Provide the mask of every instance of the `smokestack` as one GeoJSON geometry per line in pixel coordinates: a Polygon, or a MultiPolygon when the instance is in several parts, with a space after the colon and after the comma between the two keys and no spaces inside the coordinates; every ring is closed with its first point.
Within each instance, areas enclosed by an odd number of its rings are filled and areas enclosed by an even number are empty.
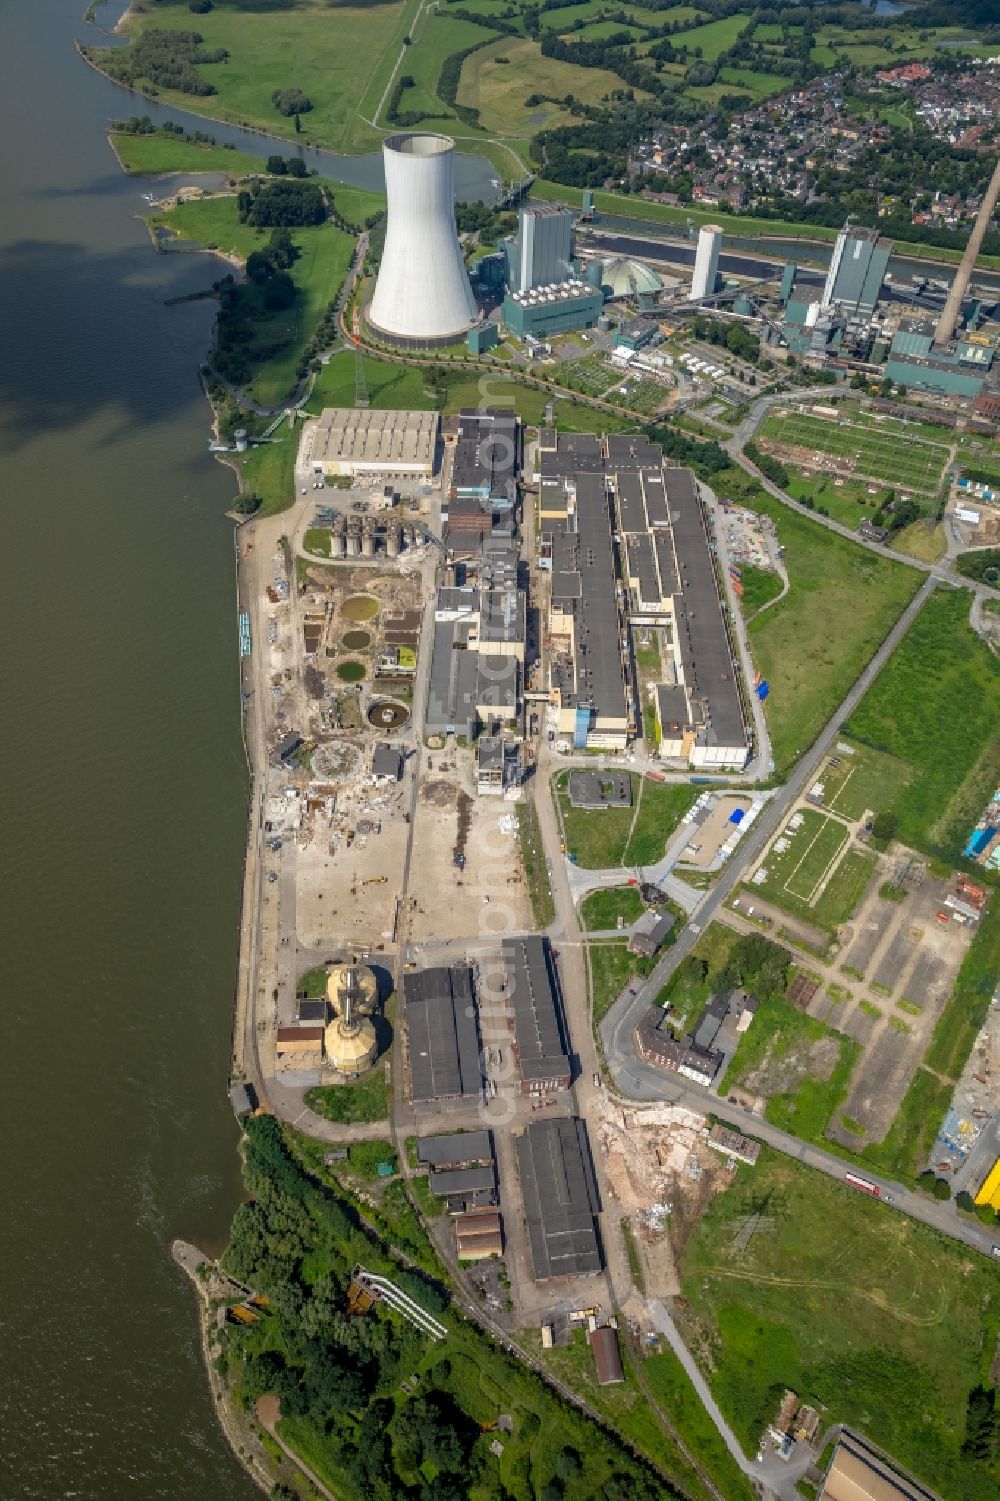
{"type": "Polygon", "coordinates": [[[1000,194],[1000,161],[998,161],[954,280],[935,330],[934,343],[936,347],[946,347],[954,334],[961,308],[973,270],[1000,194]]]}

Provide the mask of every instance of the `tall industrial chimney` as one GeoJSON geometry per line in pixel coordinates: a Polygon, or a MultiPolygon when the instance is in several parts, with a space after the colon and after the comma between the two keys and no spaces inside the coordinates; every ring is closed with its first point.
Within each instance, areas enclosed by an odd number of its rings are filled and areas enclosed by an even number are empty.
{"type": "Polygon", "coordinates": [[[1000,161],[998,161],[940,317],[935,329],[934,344],[939,347],[947,346],[954,334],[961,310],[961,304],[966,294],[973,270],[1000,194],[1000,161]]]}
{"type": "Polygon", "coordinates": [[[395,134],[382,143],[388,208],[384,251],[367,318],[375,330],[393,338],[433,343],[461,337],[478,315],[456,230],[454,214],[454,141],[440,134],[395,134]]]}

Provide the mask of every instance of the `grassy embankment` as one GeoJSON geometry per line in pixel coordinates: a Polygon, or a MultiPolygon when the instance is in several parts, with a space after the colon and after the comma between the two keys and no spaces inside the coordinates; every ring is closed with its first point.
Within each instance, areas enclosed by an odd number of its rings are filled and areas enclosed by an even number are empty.
{"type": "Polygon", "coordinates": [[[921,576],[913,569],[878,556],[792,512],[759,489],[727,474],[718,491],[774,518],[780,542],[787,548],[784,560],[789,578],[789,593],[748,625],[755,665],[771,686],[765,709],[778,774],[783,776],[814,740],[920,585],[921,576]]]}
{"type": "Polygon", "coordinates": [[[124,170],[131,175],[152,175],[199,173],[223,173],[232,179],[264,170],[263,159],[238,150],[186,140],[171,132],[155,131],[147,135],[111,130],[108,137],[124,170]]]}
{"type": "Polygon", "coordinates": [[[847,1422],[869,1436],[949,1501],[993,1501],[1000,1481],[997,1457],[981,1462],[962,1453],[967,1397],[980,1382],[988,1386],[1000,1322],[1000,1285],[988,1261],[841,1184],[763,1148],[757,1168],[738,1167],[732,1185],[714,1199],[680,1257],[687,1337],[692,1349],[703,1352],[708,1380],[746,1450],[752,1452],[787,1386],[820,1409],[826,1422],[847,1422]]]}
{"type": "MultiPolygon", "coordinates": [[[[297,368],[315,328],[342,286],[353,255],[354,242],[351,236],[329,224],[295,230],[292,235],[300,255],[291,270],[299,295],[288,310],[267,311],[257,290],[248,285],[243,294],[256,300],[252,312],[252,342],[245,348],[253,373],[244,388],[249,398],[264,405],[277,404],[291,393],[297,383],[297,368]]],[[[181,238],[228,255],[243,264],[253,251],[265,247],[271,231],[240,223],[234,194],[181,202],[164,213],[149,216],[153,229],[167,228],[181,238]]]]}
{"type": "Polygon", "coordinates": [[[853,739],[895,758],[911,771],[908,781],[901,781],[896,797],[887,805],[897,820],[898,837],[906,844],[953,864],[958,859],[979,814],[1000,781],[1000,679],[995,657],[967,624],[972,596],[964,590],[939,591],[932,597],[845,727],[853,739]]]}

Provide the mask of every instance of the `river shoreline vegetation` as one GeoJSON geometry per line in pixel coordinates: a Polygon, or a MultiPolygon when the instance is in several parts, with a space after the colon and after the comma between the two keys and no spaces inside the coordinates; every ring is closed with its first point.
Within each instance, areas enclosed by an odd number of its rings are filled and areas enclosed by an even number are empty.
{"type": "Polygon", "coordinates": [[[254,1323],[225,1325],[216,1369],[247,1411],[262,1395],[275,1395],[282,1404],[278,1433],[344,1501],[364,1497],[380,1501],[455,1501],[545,1497],[547,1501],[666,1501],[683,1495],[606,1431],[557,1396],[533,1371],[520,1364],[454,1308],[446,1288],[425,1273],[403,1266],[332,1178],[324,1182],[297,1138],[270,1116],[248,1121],[243,1153],[245,1183],[251,1199],[236,1212],[223,1269],[267,1298],[254,1323]],[[346,1316],[347,1287],[356,1264],[391,1279],[449,1330],[446,1339],[437,1343],[378,1307],[363,1317],[346,1316]],[[503,1414],[513,1420],[498,1455],[491,1449],[503,1414]]]}

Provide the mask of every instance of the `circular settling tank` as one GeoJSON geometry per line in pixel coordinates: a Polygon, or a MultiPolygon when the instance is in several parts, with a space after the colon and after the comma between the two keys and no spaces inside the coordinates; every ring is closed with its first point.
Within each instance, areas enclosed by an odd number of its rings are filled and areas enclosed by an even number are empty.
{"type": "Polygon", "coordinates": [[[364,678],[366,671],[365,665],[360,661],[349,659],[338,664],[335,669],[337,675],[342,681],[350,683],[359,682],[364,678]]]}
{"type": "Polygon", "coordinates": [[[377,599],[369,595],[351,595],[343,604],[343,614],[348,620],[359,622],[372,620],[378,614],[379,606],[377,599]]]}
{"type": "Polygon", "coordinates": [[[377,700],[371,704],[367,712],[368,721],[374,727],[380,729],[397,729],[406,724],[410,717],[410,710],[406,705],[388,700],[377,700]]]}
{"type": "Polygon", "coordinates": [[[346,648],[351,651],[363,650],[371,644],[371,633],[360,629],[346,632],[343,638],[343,643],[346,648]]]}

